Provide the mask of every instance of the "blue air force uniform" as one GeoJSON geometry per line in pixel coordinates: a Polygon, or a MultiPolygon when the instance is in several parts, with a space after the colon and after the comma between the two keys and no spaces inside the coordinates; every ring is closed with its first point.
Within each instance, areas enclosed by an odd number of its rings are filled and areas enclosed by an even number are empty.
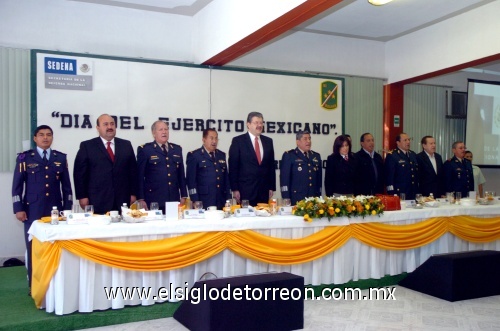
{"type": "Polygon", "coordinates": [[[298,148],[284,152],[280,164],[280,186],[282,198],[290,198],[293,206],[299,201],[307,197],[316,196],[321,196],[322,178],[322,163],[320,155],[313,151],[308,151],[308,157],[298,148]]]}
{"type": "Polygon", "coordinates": [[[411,200],[415,198],[415,194],[419,193],[418,182],[419,184],[418,173],[418,163],[416,155],[411,149],[406,156],[401,149],[396,148],[386,156],[385,165],[385,172],[387,193],[391,195],[396,194],[405,193],[406,199],[411,200]]]}
{"type": "Polygon", "coordinates": [[[217,206],[218,209],[222,209],[226,200],[231,198],[231,194],[228,173],[228,166],[226,160],[226,154],[218,149],[215,149],[214,160],[203,146],[201,148],[187,153],[187,184],[190,197],[192,201],[202,201],[204,207],[213,206],[217,206]]]}
{"type": "Polygon", "coordinates": [[[138,199],[144,199],[149,207],[151,202],[158,202],[161,210],[165,211],[165,202],[172,201],[180,201],[180,197],[187,197],[184,163],[183,164],[182,148],[178,145],[167,142],[168,147],[167,154],[162,150],[161,145],[154,141],[138,147],[137,154],[137,158],[139,181],[138,199]]]}
{"type": "Polygon", "coordinates": [[[474,191],[474,181],[472,165],[470,161],[464,158],[461,162],[455,155],[451,160],[446,161],[443,166],[443,172],[445,179],[445,186],[446,192],[461,192],[462,197],[466,197],[470,191],[474,191]]]}
{"type": "Polygon", "coordinates": [[[49,216],[54,205],[60,210],[71,210],[73,201],[71,185],[68,169],[66,154],[60,152],[55,150],[49,150],[48,156],[48,160],[44,161],[36,149],[23,152],[18,154],[13,179],[12,189],[13,209],[14,213],[25,211],[28,219],[24,222],[25,238],[28,255],[28,272],[30,284],[31,284],[31,241],[28,240],[28,231],[33,221],[45,216],[49,216]]]}

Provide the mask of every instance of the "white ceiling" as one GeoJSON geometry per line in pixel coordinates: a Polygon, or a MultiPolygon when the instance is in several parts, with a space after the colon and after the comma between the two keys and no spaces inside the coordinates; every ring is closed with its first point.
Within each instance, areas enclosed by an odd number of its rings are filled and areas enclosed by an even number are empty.
{"type": "MultiPolygon", "coordinates": [[[[308,33],[341,36],[349,38],[373,40],[383,42],[400,37],[445,20],[497,0],[395,0],[383,6],[372,6],[365,0],[345,0],[315,17],[294,28],[293,31],[300,31],[308,33]]],[[[127,8],[144,11],[150,11],[176,15],[193,16],[204,9],[209,3],[216,0],[67,0],[89,3],[98,6],[110,6],[127,8]]],[[[481,70],[500,73],[500,63],[494,63],[476,67],[481,70]]]]}

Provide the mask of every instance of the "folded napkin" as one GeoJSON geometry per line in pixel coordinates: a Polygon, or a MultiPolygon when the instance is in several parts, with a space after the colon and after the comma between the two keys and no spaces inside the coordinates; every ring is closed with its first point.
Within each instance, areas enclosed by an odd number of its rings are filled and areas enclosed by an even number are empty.
{"type": "MultiPolygon", "coordinates": [[[[45,223],[50,223],[51,221],[51,217],[49,216],[45,216],[47,217],[42,217],[42,218],[38,220],[38,222],[45,223]]],[[[64,219],[61,217],[59,217],[58,220],[61,221],[64,219]]]]}

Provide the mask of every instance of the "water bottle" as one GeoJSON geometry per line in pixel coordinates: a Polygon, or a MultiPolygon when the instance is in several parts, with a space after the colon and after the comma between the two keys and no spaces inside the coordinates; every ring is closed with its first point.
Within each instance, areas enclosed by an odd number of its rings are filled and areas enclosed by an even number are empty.
{"type": "Polygon", "coordinates": [[[224,213],[224,215],[226,218],[230,217],[231,211],[231,200],[226,200],[225,205],[223,209],[224,213]]]}
{"type": "Polygon", "coordinates": [[[51,220],[50,224],[53,225],[58,225],[59,223],[59,219],[58,221],[59,215],[59,214],[58,210],[56,206],[54,206],[52,207],[51,216],[51,220]]]}
{"type": "Polygon", "coordinates": [[[270,207],[270,211],[271,215],[277,215],[278,210],[277,203],[277,199],[271,199],[270,207]]]}

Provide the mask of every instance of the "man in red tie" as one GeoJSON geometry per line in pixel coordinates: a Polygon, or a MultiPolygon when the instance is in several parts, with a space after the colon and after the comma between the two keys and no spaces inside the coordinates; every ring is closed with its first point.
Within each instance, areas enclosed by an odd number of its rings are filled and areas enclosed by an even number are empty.
{"type": "Polygon", "coordinates": [[[229,151],[229,177],[231,189],[233,193],[233,197],[239,201],[244,199],[254,206],[258,203],[267,203],[273,195],[276,188],[276,183],[275,160],[273,143],[272,139],[261,134],[264,128],[263,115],[258,112],[250,112],[247,117],[247,126],[248,132],[233,138],[229,151]]]}
{"type": "Polygon", "coordinates": [[[115,137],[116,133],[116,123],[114,118],[107,114],[103,114],[97,118],[97,130],[100,136],[81,143],[75,159],[73,177],[74,175],[75,193],[80,205],[83,209],[87,205],[93,205],[95,213],[102,214],[112,210],[119,210],[123,203],[129,204],[135,202],[137,191],[137,165],[134,152],[130,141],[115,137]]]}

